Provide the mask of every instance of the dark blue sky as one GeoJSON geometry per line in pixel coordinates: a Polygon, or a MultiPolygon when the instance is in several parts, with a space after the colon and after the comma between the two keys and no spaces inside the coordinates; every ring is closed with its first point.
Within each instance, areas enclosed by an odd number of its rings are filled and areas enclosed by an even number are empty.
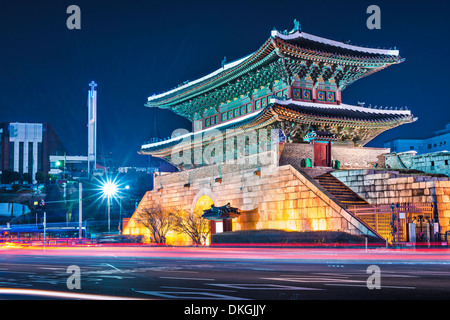
{"type": "MultiPolygon", "coordinates": [[[[342,92],[344,103],[355,104],[360,101],[379,106],[408,106],[418,118],[418,122],[388,131],[371,142],[368,146],[382,146],[384,141],[400,137],[427,137],[450,121],[448,90],[449,84],[449,25],[450,3],[443,0],[415,1],[334,1],[323,0],[267,1],[135,1],[58,0],[26,1],[1,1],[0,8],[0,121],[37,122],[49,122],[54,128],[71,155],[87,154],[87,101],[88,83],[94,79],[98,84],[98,149],[100,153],[112,153],[118,164],[126,165],[141,162],[137,152],[149,136],[153,112],[143,106],[148,96],[168,90],[187,80],[194,80],[218,69],[224,56],[230,61],[240,58],[258,49],[268,38],[274,26],[279,30],[292,29],[294,19],[300,19],[303,31],[336,40],[350,40],[352,44],[374,47],[397,47],[407,62],[389,68],[355,83],[342,92]],[[381,7],[381,30],[368,30],[366,9],[371,3],[381,7]],[[66,8],[73,3],[81,8],[81,30],[68,30],[66,8]]],[[[161,136],[170,136],[174,128],[189,127],[188,122],[175,116],[169,111],[157,111],[161,136]]]]}

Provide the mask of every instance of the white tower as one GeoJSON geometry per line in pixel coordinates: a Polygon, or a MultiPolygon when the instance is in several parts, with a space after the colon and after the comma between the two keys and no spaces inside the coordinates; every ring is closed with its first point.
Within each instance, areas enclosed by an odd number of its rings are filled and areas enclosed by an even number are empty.
{"type": "Polygon", "coordinates": [[[96,169],[97,152],[97,128],[96,124],[97,120],[97,93],[96,89],[97,85],[93,80],[89,85],[91,89],[88,94],[88,177],[92,176],[90,172],[96,169]]]}

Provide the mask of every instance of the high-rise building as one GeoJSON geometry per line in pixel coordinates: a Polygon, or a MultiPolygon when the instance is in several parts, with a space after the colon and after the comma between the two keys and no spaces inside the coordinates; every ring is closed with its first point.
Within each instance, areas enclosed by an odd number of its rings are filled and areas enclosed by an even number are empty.
{"type": "Polygon", "coordinates": [[[0,170],[5,171],[5,170],[19,172],[21,175],[27,173],[31,175],[33,182],[35,179],[36,172],[41,171],[46,174],[50,171],[50,155],[64,155],[66,152],[65,148],[61,142],[51,124],[29,123],[19,123],[0,123],[1,136],[0,159],[0,170]]]}

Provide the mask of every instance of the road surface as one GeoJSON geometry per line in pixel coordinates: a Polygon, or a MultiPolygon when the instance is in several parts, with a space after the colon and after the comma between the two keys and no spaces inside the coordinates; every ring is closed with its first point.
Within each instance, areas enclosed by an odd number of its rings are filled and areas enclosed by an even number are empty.
{"type": "Polygon", "coordinates": [[[103,247],[37,248],[6,246],[0,249],[0,299],[139,299],[241,301],[254,300],[400,300],[433,300],[450,298],[450,251],[446,249],[400,250],[374,249],[276,248],[176,247],[130,247],[108,246],[103,247]],[[71,266],[76,266],[80,272],[72,272],[71,266]],[[80,288],[72,288],[77,283],[80,288]]]}

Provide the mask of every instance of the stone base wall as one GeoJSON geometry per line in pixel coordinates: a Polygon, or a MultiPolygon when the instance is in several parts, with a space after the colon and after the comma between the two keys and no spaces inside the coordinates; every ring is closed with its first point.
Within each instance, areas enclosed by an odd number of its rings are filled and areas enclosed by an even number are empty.
{"type": "Polygon", "coordinates": [[[416,155],[417,152],[413,151],[408,152],[385,154],[386,168],[394,169],[412,169],[432,174],[440,174],[450,176],[450,152],[439,152],[424,154],[416,155]]]}
{"type": "Polygon", "coordinates": [[[393,203],[422,203],[435,204],[436,206],[439,218],[439,224],[442,232],[450,231],[450,178],[440,178],[417,174],[403,174],[397,171],[369,170],[344,170],[331,173],[338,179],[371,204],[376,205],[389,205],[393,203]]]}
{"type": "Polygon", "coordinates": [[[368,169],[376,167],[381,168],[385,168],[385,159],[383,155],[389,153],[391,149],[381,148],[353,147],[342,146],[332,146],[332,160],[339,160],[341,164],[341,169],[361,169],[366,168],[368,169]]]}
{"type": "MultiPolygon", "coordinates": [[[[342,231],[357,235],[374,235],[360,220],[354,217],[328,197],[320,187],[289,165],[283,166],[272,165],[260,168],[245,167],[233,165],[213,165],[211,166],[155,177],[155,190],[147,192],[138,207],[136,213],[146,208],[161,206],[169,210],[181,209],[189,212],[193,211],[198,200],[205,195],[210,197],[216,206],[222,206],[228,203],[240,210],[241,216],[233,221],[233,230],[248,230],[273,229],[291,231],[342,231]],[[220,177],[221,181],[216,180],[220,177]]],[[[135,213],[124,230],[124,234],[141,234],[147,232],[135,217],[135,213]]],[[[173,244],[188,244],[186,240],[171,234],[169,241],[173,244]]]]}

